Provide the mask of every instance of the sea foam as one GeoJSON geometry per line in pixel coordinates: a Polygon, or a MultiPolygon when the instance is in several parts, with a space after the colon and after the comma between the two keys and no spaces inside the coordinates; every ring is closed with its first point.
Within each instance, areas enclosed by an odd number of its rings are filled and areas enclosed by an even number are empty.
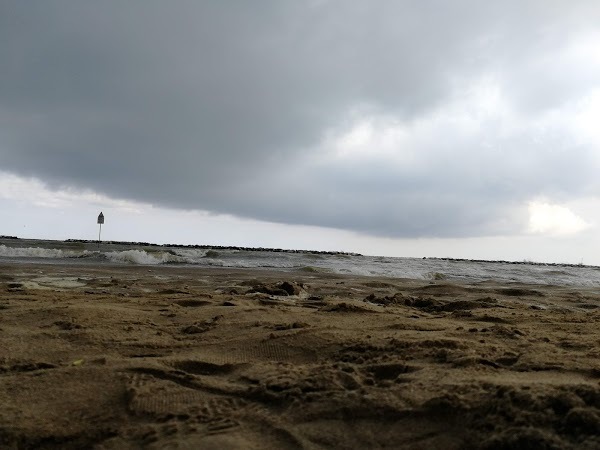
{"type": "Polygon", "coordinates": [[[18,247],[16,248],[0,245],[0,257],[22,257],[29,258],[27,257],[38,258],[76,258],[94,255],[94,252],[86,251],[88,250],[79,251],[33,247],[18,247]]]}
{"type": "Polygon", "coordinates": [[[154,252],[150,253],[143,250],[127,250],[125,251],[117,251],[105,253],[106,258],[113,262],[126,263],[145,265],[153,265],[173,263],[188,263],[186,259],[168,252],[154,252]]]}
{"type": "Polygon", "coordinates": [[[153,265],[175,263],[192,263],[188,259],[169,252],[147,252],[143,250],[132,249],[132,250],[106,252],[83,250],[66,250],[49,248],[31,247],[8,247],[4,245],[0,245],[0,257],[19,258],[37,258],[50,259],[77,258],[90,258],[95,257],[107,259],[112,262],[146,265],[153,265]]]}

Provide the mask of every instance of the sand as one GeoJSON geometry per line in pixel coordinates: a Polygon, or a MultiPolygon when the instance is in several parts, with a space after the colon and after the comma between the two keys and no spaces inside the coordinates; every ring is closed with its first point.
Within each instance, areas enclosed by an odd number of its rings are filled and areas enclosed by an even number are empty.
{"type": "Polygon", "coordinates": [[[0,448],[76,448],[291,449],[352,448],[451,449],[600,448],[600,290],[551,286],[499,285],[492,282],[461,284],[453,282],[339,276],[325,273],[154,267],[11,264],[0,266],[0,448]]]}

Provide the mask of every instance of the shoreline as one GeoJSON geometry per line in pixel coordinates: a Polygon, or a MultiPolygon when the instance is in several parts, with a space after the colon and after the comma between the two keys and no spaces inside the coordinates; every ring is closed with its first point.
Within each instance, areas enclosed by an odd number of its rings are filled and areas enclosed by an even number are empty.
{"type": "Polygon", "coordinates": [[[0,330],[4,345],[0,352],[0,444],[9,448],[161,448],[171,445],[193,448],[339,448],[364,447],[472,449],[513,448],[520,444],[535,448],[598,448],[600,427],[600,294],[595,288],[491,282],[464,283],[275,270],[153,266],[113,266],[21,263],[0,265],[0,330]]]}

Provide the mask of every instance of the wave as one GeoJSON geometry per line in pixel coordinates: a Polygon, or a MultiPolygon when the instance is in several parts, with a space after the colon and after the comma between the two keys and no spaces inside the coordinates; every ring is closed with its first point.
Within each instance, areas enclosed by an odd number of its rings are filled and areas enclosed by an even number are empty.
{"type": "Polygon", "coordinates": [[[563,270],[550,270],[542,272],[545,275],[559,275],[570,276],[574,276],[574,274],[563,270]]]}
{"type": "Polygon", "coordinates": [[[143,250],[128,250],[124,251],[120,251],[108,252],[104,254],[106,258],[113,262],[146,265],[173,264],[179,263],[183,264],[192,262],[186,258],[176,255],[171,252],[152,252],[150,253],[143,250]]]}
{"type": "MultiPolygon", "coordinates": [[[[35,260],[48,262],[68,260],[70,264],[87,263],[151,266],[168,265],[186,265],[200,267],[257,268],[333,273],[396,278],[424,279],[433,282],[444,280],[460,280],[474,282],[489,280],[543,284],[600,286],[600,268],[563,266],[548,268],[522,265],[518,266],[464,261],[459,264],[442,260],[430,259],[367,257],[340,257],[336,255],[315,257],[307,254],[260,251],[252,252],[242,250],[185,248],[139,246],[135,248],[124,248],[120,246],[106,246],[99,251],[93,246],[77,246],[49,241],[40,241],[40,246],[22,247],[0,244],[0,257],[4,262],[11,259],[35,260]]],[[[30,246],[38,243],[28,242],[30,246]]]]}
{"type": "Polygon", "coordinates": [[[87,250],[78,251],[72,250],[50,249],[35,247],[28,247],[20,248],[8,247],[4,245],[0,245],[0,257],[14,257],[37,258],[80,258],[93,256],[99,252],[91,252],[87,250]]]}
{"type": "Polygon", "coordinates": [[[69,250],[35,247],[8,247],[4,245],[0,245],[0,257],[17,258],[67,259],[94,258],[105,259],[117,263],[124,263],[144,265],[173,264],[194,264],[199,255],[179,255],[171,251],[156,251],[148,252],[144,250],[131,250],[106,252],[83,250],[69,250]]]}
{"type": "Polygon", "coordinates": [[[204,258],[213,258],[223,256],[220,252],[216,252],[212,250],[198,249],[182,249],[176,248],[169,251],[174,255],[185,259],[189,261],[198,261],[204,258]]]}

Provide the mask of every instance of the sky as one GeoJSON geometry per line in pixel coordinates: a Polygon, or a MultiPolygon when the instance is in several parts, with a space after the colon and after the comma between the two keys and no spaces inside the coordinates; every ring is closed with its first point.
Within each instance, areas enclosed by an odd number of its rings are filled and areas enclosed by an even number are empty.
{"type": "Polygon", "coordinates": [[[352,251],[372,255],[522,260],[600,264],[600,176],[600,27],[600,4],[595,0],[526,0],[512,1],[443,0],[347,1],[343,0],[169,1],[140,0],[91,2],[50,0],[0,1],[0,235],[54,239],[97,239],[96,216],[104,211],[103,239],[193,244],[234,245],[352,251]]]}

